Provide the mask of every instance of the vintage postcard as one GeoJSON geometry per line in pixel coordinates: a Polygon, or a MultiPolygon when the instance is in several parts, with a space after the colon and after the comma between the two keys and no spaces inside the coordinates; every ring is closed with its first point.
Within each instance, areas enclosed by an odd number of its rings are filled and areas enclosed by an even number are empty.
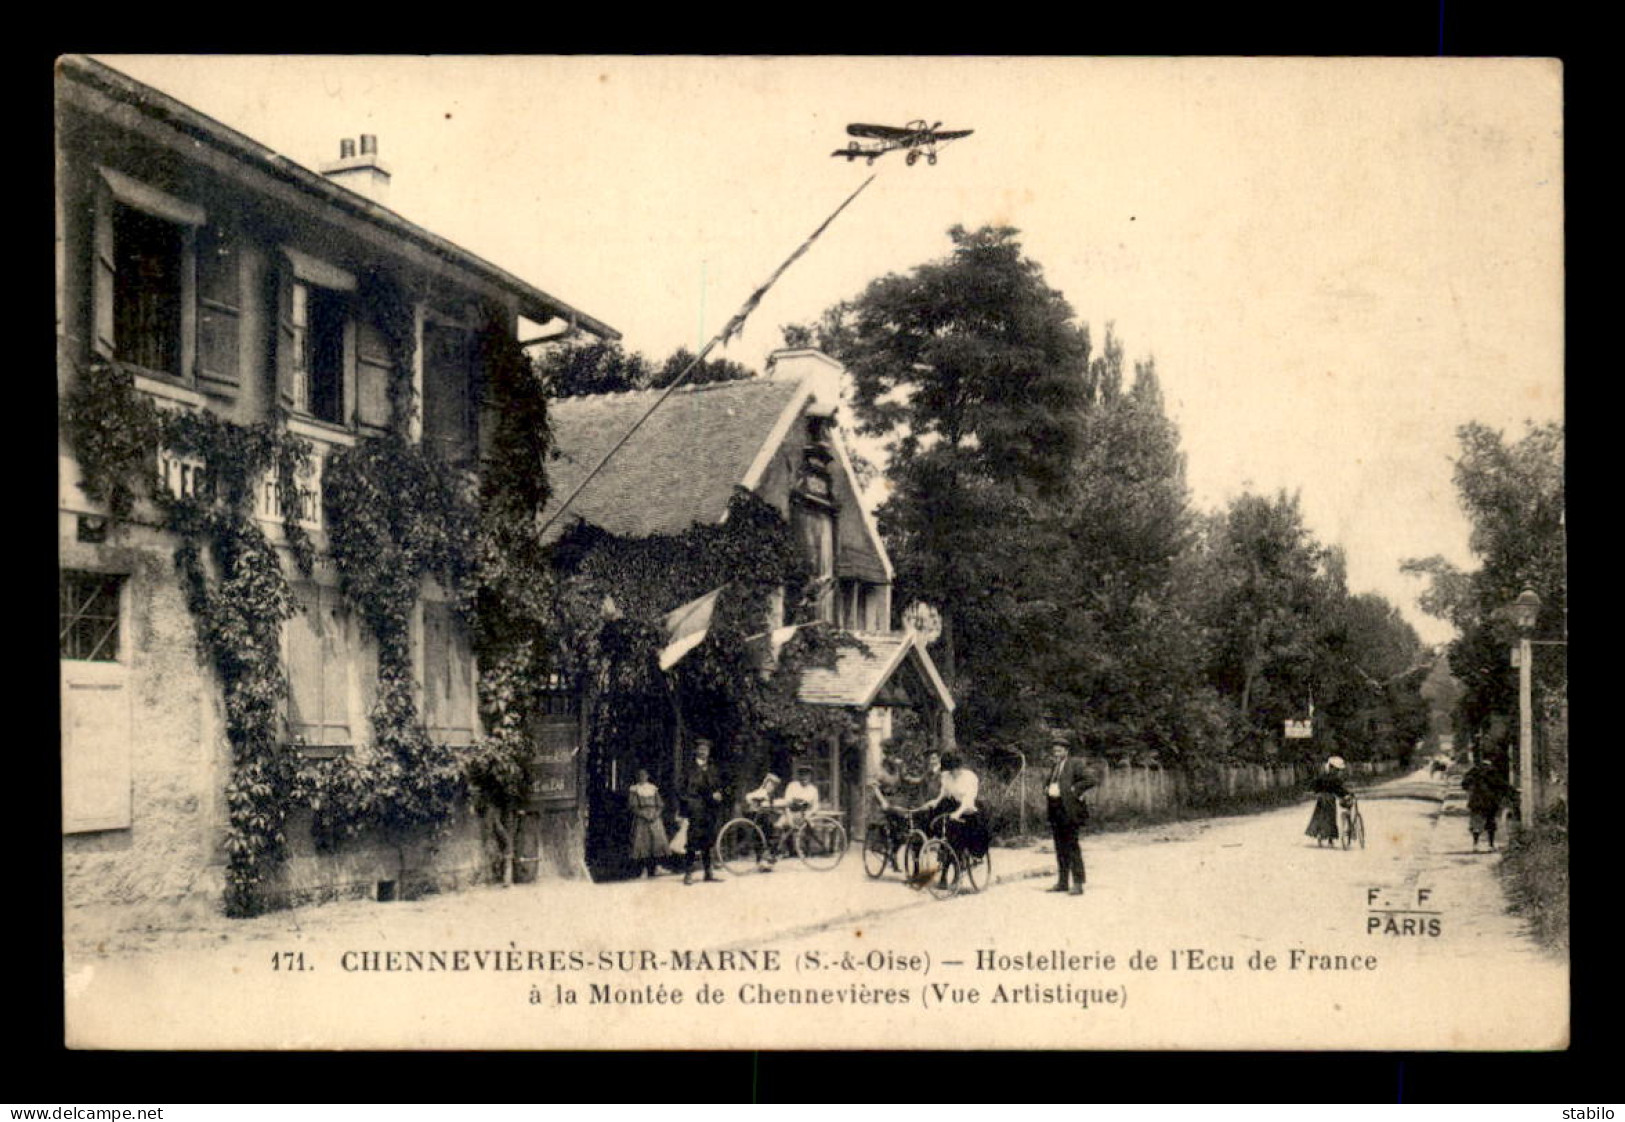
{"type": "Polygon", "coordinates": [[[65,56],[56,64],[56,298],[65,1044],[72,1049],[928,1049],[1555,1050],[1569,1046],[1562,67],[1556,60],[177,56],[65,56]]]}

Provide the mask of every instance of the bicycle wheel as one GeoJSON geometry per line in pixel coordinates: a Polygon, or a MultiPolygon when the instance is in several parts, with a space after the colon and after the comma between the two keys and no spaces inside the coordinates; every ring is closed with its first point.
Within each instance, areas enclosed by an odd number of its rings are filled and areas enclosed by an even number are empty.
{"type": "Polygon", "coordinates": [[[991,868],[992,864],[990,850],[980,856],[967,856],[965,860],[964,874],[967,885],[972,892],[981,892],[992,880],[991,868]]]}
{"type": "Polygon", "coordinates": [[[911,829],[906,836],[902,848],[902,871],[906,877],[912,879],[918,871],[921,852],[930,839],[921,829],[911,829]]]}
{"type": "Polygon", "coordinates": [[[921,851],[916,879],[937,899],[945,899],[957,893],[961,872],[960,864],[954,849],[944,839],[931,839],[921,851]]]}
{"type": "Polygon", "coordinates": [[[1363,816],[1357,810],[1352,817],[1351,826],[1351,833],[1361,849],[1365,849],[1366,841],[1366,834],[1363,822],[1363,816]]]}
{"type": "Polygon", "coordinates": [[[766,839],[760,828],[750,819],[741,817],[730,820],[719,833],[715,847],[717,860],[730,874],[741,875],[756,868],[760,859],[767,851],[766,839]]]}
{"type": "Polygon", "coordinates": [[[871,822],[867,828],[862,857],[865,874],[872,879],[877,879],[884,874],[888,865],[892,860],[892,844],[890,836],[884,825],[871,822]]]}
{"type": "Polygon", "coordinates": [[[847,836],[844,826],[835,818],[812,818],[802,824],[795,834],[796,852],[807,866],[816,870],[826,871],[837,866],[844,856],[847,845],[847,836]]]}

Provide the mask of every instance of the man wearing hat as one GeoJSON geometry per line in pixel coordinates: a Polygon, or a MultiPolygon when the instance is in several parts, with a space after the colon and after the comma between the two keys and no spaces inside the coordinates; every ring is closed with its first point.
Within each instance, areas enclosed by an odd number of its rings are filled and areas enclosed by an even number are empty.
{"type": "Polygon", "coordinates": [[[1051,758],[1046,788],[1048,811],[1058,867],[1058,882],[1049,891],[1083,895],[1085,872],[1079,836],[1088,819],[1089,811],[1083,796],[1086,791],[1098,784],[1088,764],[1077,754],[1077,740],[1065,730],[1053,730],[1051,734],[1051,758]]]}
{"type": "Polygon", "coordinates": [[[699,738],[695,743],[693,761],[681,790],[682,805],[689,822],[685,858],[684,885],[692,884],[695,856],[700,857],[706,882],[718,881],[713,872],[712,857],[723,800],[723,783],[711,760],[711,741],[699,738]]]}

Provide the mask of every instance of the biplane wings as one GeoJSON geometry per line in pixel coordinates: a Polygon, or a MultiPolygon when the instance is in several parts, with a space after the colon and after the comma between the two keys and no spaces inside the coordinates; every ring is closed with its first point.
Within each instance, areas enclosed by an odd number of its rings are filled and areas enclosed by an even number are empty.
{"type": "Polygon", "coordinates": [[[872,165],[878,157],[892,151],[905,150],[907,164],[913,166],[923,154],[927,163],[934,165],[937,161],[937,149],[943,144],[970,135],[973,130],[938,131],[941,122],[929,123],[922,119],[901,127],[856,123],[847,125],[848,134],[856,139],[850,141],[845,149],[837,149],[832,156],[845,158],[849,163],[861,157],[872,165]],[[867,145],[861,144],[858,139],[874,142],[867,145]]]}
{"type": "Polygon", "coordinates": [[[937,131],[935,126],[928,126],[922,121],[907,127],[901,127],[856,123],[847,125],[847,132],[850,136],[867,139],[903,143],[922,143],[943,141],[961,138],[971,134],[973,130],[937,131]]]}
{"type": "Polygon", "coordinates": [[[890,126],[855,123],[847,125],[847,133],[854,137],[879,140],[903,140],[915,135],[917,130],[890,126]]]}

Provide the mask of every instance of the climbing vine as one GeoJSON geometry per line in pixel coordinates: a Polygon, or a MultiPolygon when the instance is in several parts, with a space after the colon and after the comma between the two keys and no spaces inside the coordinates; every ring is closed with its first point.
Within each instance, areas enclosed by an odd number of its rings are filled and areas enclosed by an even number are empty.
{"type": "MultiPolygon", "coordinates": [[[[378,642],[379,692],[372,716],[375,750],[367,760],[312,761],[300,769],[301,793],[314,810],[317,842],[328,845],[373,827],[398,840],[421,828],[442,826],[463,793],[470,790],[504,844],[512,844],[512,818],[525,786],[523,717],[537,667],[535,629],[546,579],[534,518],[546,496],[544,458],[548,445],[545,398],[512,334],[493,324],[479,338],[495,419],[488,458],[478,482],[396,431],[333,456],[324,489],[332,555],[344,594],[378,642]],[[409,624],[426,576],[435,577],[470,626],[480,666],[479,692],[487,734],[472,747],[457,749],[430,739],[415,704],[409,624]]],[[[390,394],[398,409],[411,404],[409,361],[400,357],[390,394]]],[[[398,305],[393,337],[410,338],[408,316],[398,305]]]]}
{"type": "Polygon", "coordinates": [[[377,642],[378,692],[372,712],[373,750],[368,756],[306,762],[299,770],[299,796],[314,810],[314,832],[319,844],[330,845],[375,826],[399,842],[422,827],[437,827],[448,818],[462,790],[461,766],[453,749],[430,738],[417,710],[411,630],[424,579],[432,576],[455,595],[469,583],[476,510],[470,481],[430,452],[391,433],[333,453],[328,460],[323,489],[330,556],[340,576],[340,591],[377,642]]]}
{"type": "Polygon", "coordinates": [[[133,376],[115,363],[99,360],[82,369],[64,400],[63,423],[80,465],[83,490],[121,520],[130,517],[137,497],[148,495],[163,515],[163,526],[179,536],[174,557],[199,644],[220,676],[233,768],[225,790],[228,810],[226,908],[229,915],[250,915],[264,909],[263,882],[285,851],[284,819],[293,777],[288,761],[278,747],[279,722],[287,687],[280,660],[281,625],[295,609],[276,549],[254,518],[254,489],[268,474],[276,480],[284,533],[299,568],[308,573],[314,551],[300,524],[299,479],[309,468],[310,448],[275,423],[241,426],[208,413],[164,409],[135,388],[133,376]],[[157,449],[198,468],[185,486],[164,485],[157,472],[157,449]]]}
{"type": "Polygon", "coordinates": [[[583,523],[568,531],[555,547],[555,561],[565,580],[554,621],[555,659],[590,682],[599,701],[589,731],[595,742],[606,743],[635,735],[640,714],[667,707],[666,690],[676,690],[680,706],[716,744],[725,767],[756,772],[764,761],[794,756],[829,737],[855,734],[858,718],[844,709],[807,706],[796,698],[803,672],[811,667],[833,667],[841,646],[861,646],[861,641],[814,622],[815,586],[787,523],[771,505],[745,489],[737,489],[722,524],[694,526],[679,534],[622,539],[583,523]],[[707,641],[684,658],[667,682],[655,659],[666,638],[662,620],[665,613],[718,587],[724,589],[716,604],[707,641]],[[765,630],[774,595],[783,590],[786,623],[801,625],[774,657],[765,630]]]}
{"type": "Polygon", "coordinates": [[[479,523],[474,539],[473,642],[479,665],[478,694],[484,735],[466,756],[465,767],[476,809],[483,815],[501,852],[503,880],[512,881],[519,815],[529,788],[531,748],[525,722],[552,667],[545,637],[551,627],[554,589],[549,556],[540,536],[538,518],[549,496],[546,459],[552,447],[545,387],[511,333],[492,325],[480,335],[479,346],[493,420],[480,483],[479,523]]]}
{"type": "Polygon", "coordinates": [[[509,858],[529,780],[527,721],[550,674],[586,685],[599,702],[591,727],[595,741],[627,735],[627,697],[665,706],[674,688],[715,726],[706,730],[737,759],[788,751],[855,728],[850,713],[800,705],[795,694],[804,668],[831,665],[844,638],[823,627],[803,626],[774,657],[761,634],[774,595],[783,589],[790,622],[812,621],[811,583],[788,526],[774,508],[745,491],[735,494],[726,522],[674,535],[625,540],[582,525],[549,548],[539,536],[537,516],[548,498],[546,460],[552,449],[545,388],[509,332],[493,325],[479,336],[491,429],[479,478],[451,466],[407,436],[415,395],[411,376],[414,321],[407,301],[374,277],[367,297],[395,354],[389,390],[396,420],[390,432],[329,453],[322,488],[328,550],[343,596],[378,644],[378,682],[370,754],[303,761],[279,747],[288,686],[281,658],[282,626],[298,610],[277,550],[254,517],[256,487],[275,479],[284,537],[297,568],[308,578],[314,559],[300,484],[311,466],[311,446],[287,433],[285,417],[243,426],[209,413],[162,409],[118,364],[99,360],[80,372],[64,401],[63,418],[87,494],[127,520],[141,495],[150,496],[177,537],[175,561],[202,650],[220,675],[233,762],[227,798],[227,912],[245,916],[266,908],[265,882],[286,854],[286,813],[300,803],[313,811],[313,837],[324,848],[373,829],[397,842],[445,823],[460,798],[470,793],[509,858]],[[418,713],[411,639],[413,619],[427,578],[436,580],[469,627],[480,668],[478,692],[484,737],[466,749],[434,742],[418,713]],[[668,677],[656,668],[664,612],[722,586],[709,640],[668,677]],[[160,483],[158,449],[201,468],[179,493],[160,483]]]}

